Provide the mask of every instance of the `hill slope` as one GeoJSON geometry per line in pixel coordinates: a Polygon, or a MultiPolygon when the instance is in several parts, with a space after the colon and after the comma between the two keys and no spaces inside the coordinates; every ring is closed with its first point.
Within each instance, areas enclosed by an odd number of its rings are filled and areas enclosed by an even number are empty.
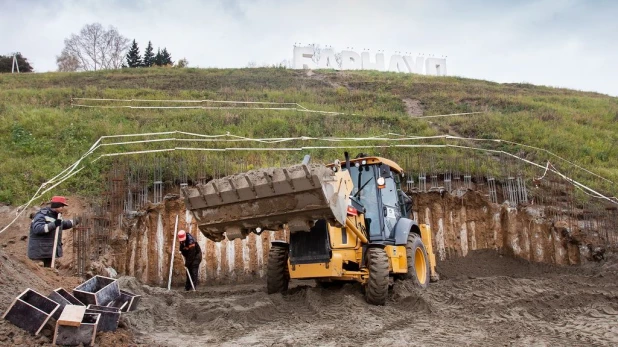
{"type": "MultiPolygon", "coordinates": [[[[258,138],[307,136],[324,137],[351,137],[393,133],[418,136],[430,136],[446,134],[485,139],[498,138],[546,149],[613,181],[618,180],[618,99],[599,94],[521,84],[503,84],[452,77],[433,77],[390,73],[318,71],[314,73],[281,69],[156,69],[152,68],[82,73],[59,73],[0,75],[0,172],[0,202],[9,204],[22,203],[35,192],[38,186],[78,159],[100,136],[177,130],[201,134],[231,134],[258,138]],[[298,104],[307,109],[351,113],[360,115],[334,115],[287,110],[231,109],[171,109],[89,108],[71,106],[72,97],[115,99],[157,99],[266,101],[298,104]],[[417,118],[421,115],[426,116],[479,111],[484,113],[451,117],[417,118]]],[[[107,169],[104,164],[89,165],[90,173],[72,179],[53,193],[86,194],[96,192],[102,181],[98,175],[107,169]]],[[[521,146],[510,146],[508,150],[541,164],[550,157],[521,146]]],[[[118,105],[130,106],[136,103],[109,101],[80,101],[72,102],[103,106],[118,105]]],[[[596,187],[602,186],[602,181],[573,172],[574,176],[596,187]]],[[[127,146],[125,150],[156,148],[151,145],[127,146]]],[[[603,186],[604,191],[615,194],[613,184],[603,186]]],[[[327,155],[325,150],[314,150],[316,157],[327,155]]],[[[159,102],[140,104],[144,106],[161,106],[159,102]]],[[[505,143],[491,148],[507,150],[505,143]]],[[[392,153],[395,149],[387,149],[379,153],[392,153]]],[[[231,106],[256,107],[251,104],[231,106]]],[[[165,106],[179,106],[168,102],[165,106]]]]}

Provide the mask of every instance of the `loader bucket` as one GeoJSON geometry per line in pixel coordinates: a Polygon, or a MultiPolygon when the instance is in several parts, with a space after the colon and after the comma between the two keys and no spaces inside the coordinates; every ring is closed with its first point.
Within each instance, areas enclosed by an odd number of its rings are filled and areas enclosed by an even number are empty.
{"type": "Polygon", "coordinates": [[[334,219],[344,226],[349,198],[353,185],[348,172],[339,170],[335,171],[323,165],[296,165],[284,168],[271,168],[254,170],[213,180],[205,184],[184,188],[185,205],[193,214],[200,230],[205,236],[214,241],[221,241],[226,237],[231,240],[237,238],[244,238],[258,227],[262,230],[280,230],[285,223],[290,231],[309,230],[313,222],[318,219],[334,219]]]}

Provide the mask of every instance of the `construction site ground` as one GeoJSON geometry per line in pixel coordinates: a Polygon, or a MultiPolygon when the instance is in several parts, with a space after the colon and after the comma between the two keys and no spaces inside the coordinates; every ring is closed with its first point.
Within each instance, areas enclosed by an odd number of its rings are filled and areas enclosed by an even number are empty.
{"type": "MultiPolygon", "coordinates": [[[[531,263],[491,250],[472,251],[465,257],[440,262],[437,267],[442,279],[425,290],[416,289],[408,282],[396,282],[386,306],[372,306],[365,302],[358,283],[328,288],[317,287],[313,282],[293,281],[287,294],[266,294],[264,279],[247,284],[202,285],[197,292],[186,292],[180,288],[168,289],[144,285],[131,277],[120,277],[120,287],[144,296],[137,311],[124,315],[116,333],[97,334],[98,346],[188,346],[193,345],[248,346],[324,346],[391,345],[398,346],[431,345],[450,346],[473,345],[477,346],[582,345],[609,346],[618,345],[618,256],[610,253],[601,263],[588,263],[582,266],[561,267],[531,263]]],[[[71,289],[83,280],[71,275],[71,271],[63,265],[56,271],[44,268],[26,258],[27,226],[23,220],[10,230],[0,235],[0,310],[4,312],[16,296],[28,287],[47,295],[52,290],[59,287],[71,289]]],[[[35,338],[5,320],[0,320],[0,345],[51,346],[53,330],[51,325],[35,338]]]]}

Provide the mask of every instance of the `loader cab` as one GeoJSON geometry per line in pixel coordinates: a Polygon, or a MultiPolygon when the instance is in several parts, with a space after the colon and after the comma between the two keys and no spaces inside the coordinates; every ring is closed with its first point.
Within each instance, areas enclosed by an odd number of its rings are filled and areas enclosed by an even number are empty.
{"type": "Polygon", "coordinates": [[[411,208],[410,199],[401,192],[401,179],[402,169],[395,163],[389,160],[377,157],[366,157],[350,160],[350,174],[354,187],[352,193],[365,208],[365,221],[368,231],[369,241],[373,243],[394,244],[395,240],[395,226],[400,217],[407,217],[411,208]]]}

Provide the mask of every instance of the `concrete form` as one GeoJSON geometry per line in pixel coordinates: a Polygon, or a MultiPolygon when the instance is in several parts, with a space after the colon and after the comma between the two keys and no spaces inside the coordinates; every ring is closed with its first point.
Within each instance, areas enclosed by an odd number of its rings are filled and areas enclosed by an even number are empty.
{"type": "Polygon", "coordinates": [[[104,306],[108,304],[120,295],[120,291],[116,280],[112,278],[97,275],[73,289],[73,295],[79,300],[85,304],[88,304],[104,306]]]}
{"type": "Polygon", "coordinates": [[[141,296],[122,290],[120,290],[120,295],[108,304],[107,307],[111,307],[118,308],[122,312],[127,312],[134,311],[141,300],[141,296]]]}
{"type": "Polygon", "coordinates": [[[34,335],[38,335],[49,319],[54,315],[55,311],[59,308],[59,304],[49,299],[33,290],[28,288],[17,297],[9,307],[3,318],[8,320],[15,325],[25,330],[34,335]]]}
{"type": "Polygon", "coordinates": [[[54,319],[58,320],[66,305],[72,305],[85,306],[83,303],[63,288],[58,288],[48,295],[48,298],[52,300],[60,305],[53,315],[54,319]]]}
{"type": "Polygon", "coordinates": [[[100,318],[100,313],[85,313],[79,325],[80,326],[74,326],[62,325],[57,322],[53,341],[53,345],[77,346],[79,345],[90,346],[94,345],[94,343],[100,318]]]}
{"type": "Polygon", "coordinates": [[[120,318],[121,313],[120,309],[112,307],[101,306],[93,305],[88,305],[85,313],[93,313],[101,315],[98,323],[98,330],[103,332],[108,331],[116,331],[120,318]]]}

